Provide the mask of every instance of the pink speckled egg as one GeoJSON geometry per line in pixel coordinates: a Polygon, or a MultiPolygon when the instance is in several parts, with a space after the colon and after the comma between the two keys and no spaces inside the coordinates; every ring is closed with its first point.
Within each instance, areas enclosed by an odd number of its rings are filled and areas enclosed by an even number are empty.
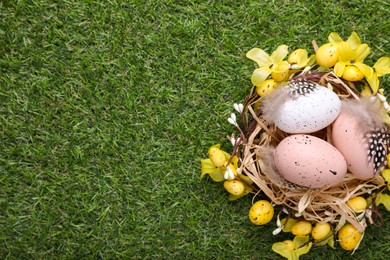
{"type": "Polygon", "coordinates": [[[373,178],[376,173],[385,165],[386,161],[388,141],[389,135],[385,129],[372,129],[371,131],[367,132],[362,131],[361,120],[355,116],[350,115],[346,113],[341,113],[334,123],[332,130],[332,140],[333,144],[343,155],[347,162],[348,169],[356,178],[365,179],[373,178]]]}
{"type": "Polygon", "coordinates": [[[287,137],[280,142],[276,148],[274,154],[274,164],[276,169],[284,178],[286,180],[297,185],[309,188],[319,188],[332,186],[340,182],[344,177],[347,171],[347,164],[342,154],[333,146],[329,143],[319,138],[310,135],[296,134],[287,137]]]}

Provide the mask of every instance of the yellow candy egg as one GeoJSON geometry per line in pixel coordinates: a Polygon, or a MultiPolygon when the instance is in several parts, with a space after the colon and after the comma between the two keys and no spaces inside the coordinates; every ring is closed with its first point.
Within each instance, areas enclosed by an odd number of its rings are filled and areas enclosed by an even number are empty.
{"type": "Polygon", "coordinates": [[[224,187],[229,193],[233,195],[238,196],[243,194],[245,190],[245,186],[242,181],[238,180],[226,180],[224,183],[224,187]]]}
{"type": "Polygon", "coordinates": [[[272,205],[269,201],[264,200],[260,200],[255,203],[252,206],[249,211],[249,218],[252,223],[256,225],[264,225],[268,223],[272,220],[274,213],[274,209],[272,205]]]}
{"type": "Polygon", "coordinates": [[[272,72],[271,75],[272,79],[274,79],[274,80],[279,82],[287,80],[289,75],[289,71],[287,69],[286,71],[278,72],[272,72]]]}
{"type": "Polygon", "coordinates": [[[210,148],[208,152],[209,156],[210,159],[213,164],[217,167],[221,167],[225,165],[227,161],[227,159],[223,151],[218,148],[214,146],[210,148]]]}
{"type": "Polygon", "coordinates": [[[337,63],[339,58],[337,52],[337,44],[335,43],[327,43],[323,45],[316,51],[316,61],[320,66],[327,67],[332,67],[337,63]]]}
{"type": "Polygon", "coordinates": [[[359,211],[364,210],[367,208],[367,203],[366,199],[360,196],[356,196],[358,197],[351,198],[348,202],[347,200],[347,205],[351,210],[355,212],[359,211]]]}
{"type": "Polygon", "coordinates": [[[312,226],[310,222],[302,220],[303,221],[299,221],[292,226],[291,231],[293,235],[300,236],[305,236],[311,233],[312,229],[312,226]]]}
{"type": "Polygon", "coordinates": [[[362,237],[362,233],[357,230],[352,224],[345,224],[338,232],[338,237],[340,245],[344,250],[352,250],[356,248],[356,247],[359,243],[362,237]]]}
{"type": "Polygon", "coordinates": [[[325,238],[330,234],[331,230],[331,226],[329,223],[325,222],[318,222],[313,228],[311,233],[313,238],[316,240],[320,240],[325,238]]]}
{"type": "Polygon", "coordinates": [[[274,79],[268,79],[266,80],[258,86],[256,87],[256,91],[258,95],[263,97],[270,93],[274,90],[276,83],[274,79]]]}
{"type": "Polygon", "coordinates": [[[344,71],[341,77],[346,80],[354,82],[354,81],[358,81],[363,79],[364,77],[364,75],[362,71],[357,67],[352,65],[349,65],[344,68],[344,71]]]}

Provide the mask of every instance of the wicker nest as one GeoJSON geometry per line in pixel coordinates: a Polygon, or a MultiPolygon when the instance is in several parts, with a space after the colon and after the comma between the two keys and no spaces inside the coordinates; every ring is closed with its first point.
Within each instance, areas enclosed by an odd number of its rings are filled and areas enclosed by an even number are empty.
{"type": "MultiPolygon", "coordinates": [[[[347,173],[342,182],[335,186],[326,188],[316,189],[311,189],[299,187],[287,183],[278,176],[274,174],[270,170],[270,163],[267,159],[270,155],[270,151],[283,139],[288,135],[275,127],[274,125],[269,125],[262,117],[261,109],[257,108],[262,99],[254,92],[249,95],[245,101],[246,113],[243,117],[244,125],[244,144],[242,150],[242,172],[251,178],[256,186],[254,190],[258,193],[264,193],[272,202],[285,208],[292,214],[297,214],[302,216],[305,220],[313,222],[326,222],[333,223],[337,232],[347,221],[355,226],[360,232],[364,231],[367,225],[366,218],[352,211],[345,203],[352,197],[363,196],[373,201],[372,212],[375,214],[372,217],[368,216],[369,221],[374,224],[373,217],[376,217],[380,220],[380,216],[375,209],[374,196],[385,187],[385,181],[381,175],[377,174],[374,178],[367,180],[355,179],[351,173],[347,173]]],[[[342,99],[359,99],[360,95],[353,84],[341,80],[332,73],[317,72],[306,74],[301,74],[294,79],[303,78],[331,88],[342,99]]],[[[330,142],[331,132],[331,126],[316,133],[312,134],[326,141],[330,142]]]]}

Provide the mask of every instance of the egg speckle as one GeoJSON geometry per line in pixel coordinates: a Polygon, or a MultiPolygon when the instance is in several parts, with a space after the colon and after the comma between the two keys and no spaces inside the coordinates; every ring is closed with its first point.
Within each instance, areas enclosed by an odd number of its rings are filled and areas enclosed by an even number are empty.
{"type": "Polygon", "coordinates": [[[302,81],[293,81],[288,84],[287,89],[290,93],[290,97],[281,104],[280,108],[276,110],[274,121],[276,126],[285,132],[293,134],[302,133],[312,133],[322,129],[328,126],[336,119],[340,112],[341,108],[341,102],[338,96],[331,90],[316,83],[300,80],[302,81]]]}
{"type": "Polygon", "coordinates": [[[347,164],[341,153],[337,149],[327,142],[319,138],[313,136],[301,134],[292,135],[282,140],[275,149],[274,156],[274,164],[277,171],[283,176],[285,180],[297,185],[310,188],[319,188],[331,186],[341,181],[344,177],[347,171],[347,164]]]}

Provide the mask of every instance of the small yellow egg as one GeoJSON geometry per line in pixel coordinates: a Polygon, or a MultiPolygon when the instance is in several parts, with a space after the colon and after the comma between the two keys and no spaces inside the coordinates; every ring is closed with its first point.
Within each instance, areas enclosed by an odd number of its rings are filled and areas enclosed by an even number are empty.
{"type": "Polygon", "coordinates": [[[293,225],[291,229],[291,233],[297,236],[305,236],[311,233],[312,229],[312,226],[310,222],[302,220],[303,221],[299,221],[293,225]]]}
{"type": "Polygon", "coordinates": [[[299,63],[302,56],[307,57],[307,51],[304,49],[296,49],[289,55],[288,60],[287,58],[288,63],[293,64],[297,64],[299,63]]]}
{"type": "Polygon", "coordinates": [[[359,211],[364,210],[367,208],[367,203],[366,199],[360,196],[359,196],[352,198],[347,201],[347,205],[351,210],[355,212],[359,211]]]}
{"type": "Polygon", "coordinates": [[[274,80],[279,82],[287,80],[289,75],[289,71],[287,69],[286,71],[278,72],[272,72],[271,75],[272,79],[274,79],[274,80]]]}
{"type": "Polygon", "coordinates": [[[345,224],[338,232],[338,237],[340,245],[344,250],[354,250],[360,241],[362,236],[362,233],[357,230],[352,224],[345,224]]]}
{"type": "Polygon", "coordinates": [[[269,201],[264,200],[260,200],[255,203],[252,206],[249,211],[249,218],[252,223],[256,225],[264,225],[268,223],[272,220],[274,213],[274,209],[272,205],[269,201]]]}
{"type": "Polygon", "coordinates": [[[318,222],[313,228],[311,233],[313,238],[316,240],[320,240],[323,239],[328,236],[331,232],[331,226],[329,223],[325,222],[318,222]]]}
{"type": "Polygon", "coordinates": [[[276,81],[273,79],[267,79],[258,86],[256,87],[256,91],[258,95],[262,97],[265,96],[273,91],[276,85],[276,81]]]}
{"type": "Polygon", "coordinates": [[[316,52],[316,61],[320,66],[329,68],[334,66],[338,61],[339,58],[337,52],[337,44],[335,43],[327,43],[318,48],[316,52]]]}
{"type": "Polygon", "coordinates": [[[238,180],[226,180],[224,183],[224,188],[231,194],[238,196],[243,194],[245,190],[245,186],[242,181],[238,180]]]}
{"type": "Polygon", "coordinates": [[[341,77],[346,80],[354,82],[354,81],[358,81],[363,79],[364,77],[364,75],[362,71],[357,67],[352,65],[349,65],[344,68],[344,71],[341,77]]]}
{"type": "Polygon", "coordinates": [[[210,148],[208,152],[209,156],[210,159],[213,164],[217,167],[221,167],[225,165],[227,161],[227,159],[223,151],[218,148],[214,146],[210,148]]]}

